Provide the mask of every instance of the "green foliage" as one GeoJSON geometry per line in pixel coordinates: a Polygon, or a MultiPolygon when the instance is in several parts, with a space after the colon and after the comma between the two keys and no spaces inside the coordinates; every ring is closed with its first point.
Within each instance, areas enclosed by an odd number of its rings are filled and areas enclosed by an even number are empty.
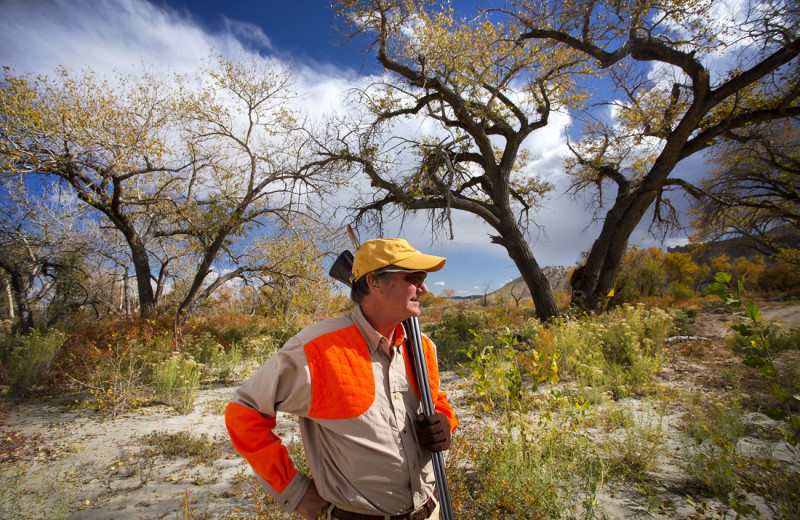
{"type": "Polygon", "coordinates": [[[684,419],[686,424],[684,431],[689,441],[684,460],[684,468],[697,485],[713,495],[727,497],[739,488],[741,458],[736,447],[744,432],[743,413],[740,402],[737,398],[714,399],[713,397],[696,395],[684,419]]]}
{"type": "Polygon", "coordinates": [[[154,367],[153,380],[155,394],[161,399],[181,413],[187,413],[192,410],[198,393],[202,368],[191,356],[183,355],[176,352],[166,360],[159,363],[154,367]]]}
{"type": "MultiPolygon", "coordinates": [[[[784,342],[776,339],[782,334],[777,332],[775,323],[768,322],[764,319],[761,311],[754,301],[743,297],[744,287],[744,278],[739,278],[735,288],[731,282],[732,277],[729,273],[718,272],[715,277],[715,283],[709,286],[705,291],[716,296],[734,309],[734,315],[741,320],[731,326],[732,330],[746,340],[750,340],[748,345],[740,340],[736,343],[745,354],[744,364],[754,369],[759,370],[764,378],[772,382],[773,396],[780,406],[778,414],[785,419],[788,430],[784,431],[784,436],[789,443],[796,447],[800,442],[800,417],[793,409],[793,402],[797,399],[790,391],[784,376],[778,369],[775,358],[784,342]]],[[[795,337],[794,333],[789,336],[795,337]]]]}
{"type": "Polygon", "coordinates": [[[472,402],[479,403],[487,411],[496,411],[503,414],[515,411],[520,412],[525,411],[526,405],[523,399],[522,376],[513,346],[517,340],[507,331],[501,339],[501,344],[497,347],[487,342],[484,336],[471,330],[475,340],[463,353],[470,360],[461,366],[464,370],[463,374],[466,378],[473,397],[472,402]]]}
{"type": "Polygon", "coordinates": [[[2,360],[2,377],[9,385],[12,393],[20,398],[29,394],[35,384],[49,374],[57,354],[65,342],[66,337],[58,331],[41,332],[35,330],[29,335],[8,335],[0,339],[0,360],[2,360]]]}
{"type": "Polygon", "coordinates": [[[225,456],[226,452],[233,452],[226,436],[216,436],[210,437],[204,433],[197,436],[188,431],[182,430],[177,432],[155,431],[141,438],[143,445],[157,449],[157,453],[168,458],[189,458],[198,462],[211,463],[225,456]]]}
{"type": "Polygon", "coordinates": [[[472,331],[477,331],[486,337],[497,327],[491,324],[491,314],[478,309],[449,308],[444,311],[441,319],[438,323],[426,326],[424,332],[436,343],[438,360],[441,369],[445,370],[457,368],[459,364],[467,359],[464,355],[465,346],[471,342],[473,337],[472,331]]]}

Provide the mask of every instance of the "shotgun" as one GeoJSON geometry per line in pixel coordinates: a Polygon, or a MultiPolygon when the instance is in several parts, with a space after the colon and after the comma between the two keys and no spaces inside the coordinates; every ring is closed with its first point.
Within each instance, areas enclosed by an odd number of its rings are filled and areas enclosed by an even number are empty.
{"type": "MultiPolygon", "coordinates": [[[[421,335],[418,318],[412,317],[402,322],[407,332],[410,345],[411,363],[414,369],[419,389],[423,412],[426,417],[435,413],[421,335]]],[[[450,495],[445,468],[443,453],[440,451],[431,453],[435,477],[439,494],[439,504],[443,520],[454,520],[450,495]]],[[[351,288],[352,285],[351,277],[353,260],[353,255],[349,250],[345,250],[335,260],[329,272],[329,276],[351,288]]]]}

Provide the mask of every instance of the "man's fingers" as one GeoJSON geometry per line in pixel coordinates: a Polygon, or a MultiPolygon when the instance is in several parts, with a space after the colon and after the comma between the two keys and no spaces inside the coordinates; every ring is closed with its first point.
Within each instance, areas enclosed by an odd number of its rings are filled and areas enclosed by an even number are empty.
{"type": "Polygon", "coordinates": [[[441,451],[448,449],[451,443],[451,436],[448,419],[443,413],[435,413],[425,417],[420,414],[417,419],[416,426],[418,440],[421,446],[432,452],[441,451]]]}

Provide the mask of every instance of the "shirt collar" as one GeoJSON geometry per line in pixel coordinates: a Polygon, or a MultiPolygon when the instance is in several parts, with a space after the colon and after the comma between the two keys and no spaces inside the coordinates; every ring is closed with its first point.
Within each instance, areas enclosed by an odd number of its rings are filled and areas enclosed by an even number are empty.
{"type": "MultiPolygon", "coordinates": [[[[383,336],[373,328],[364,315],[360,305],[356,305],[351,314],[354,323],[358,326],[367,342],[371,353],[374,353],[380,345],[383,336]]],[[[394,346],[400,346],[405,340],[405,332],[401,323],[395,328],[394,346]]]]}

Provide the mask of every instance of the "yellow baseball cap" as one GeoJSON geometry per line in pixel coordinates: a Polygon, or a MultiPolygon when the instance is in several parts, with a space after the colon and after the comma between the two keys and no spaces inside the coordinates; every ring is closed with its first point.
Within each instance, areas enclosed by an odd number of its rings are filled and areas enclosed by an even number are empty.
{"type": "Polygon", "coordinates": [[[354,256],[351,278],[353,283],[368,273],[391,265],[410,270],[432,272],[440,270],[446,262],[446,258],[421,253],[412,247],[406,240],[398,238],[389,238],[385,239],[375,239],[366,241],[359,247],[354,256]]]}

